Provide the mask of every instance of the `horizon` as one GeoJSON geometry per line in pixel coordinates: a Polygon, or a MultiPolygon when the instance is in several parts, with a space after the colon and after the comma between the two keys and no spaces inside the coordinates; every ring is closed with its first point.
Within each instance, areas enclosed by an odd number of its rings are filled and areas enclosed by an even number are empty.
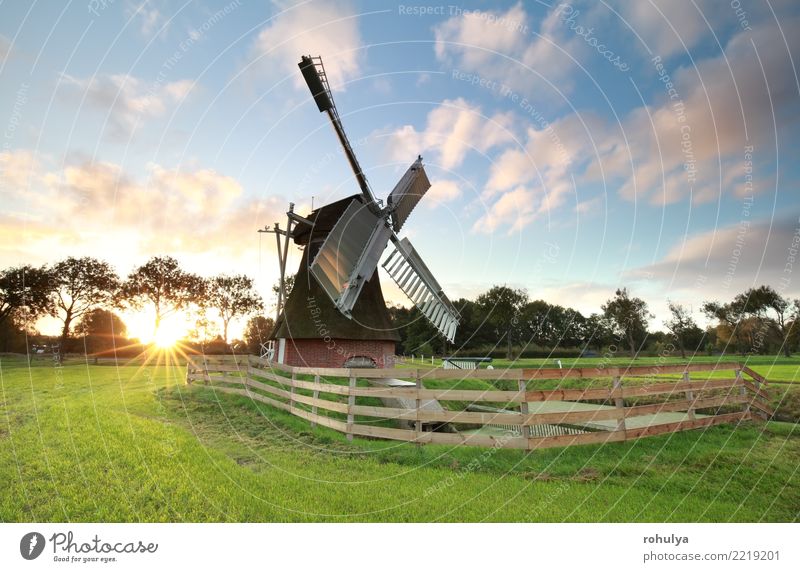
{"type": "MultiPolygon", "coordinates": [[[[0,165],[0,195],[5,206],[0,225],[0,267],[49,264],[70,256],[93,256],[112,263],[122,277],[154,255],[173,255],[189,271],[208,276],[224,273],[250,275],[267,301],[278,274],[275,244],[255,231],[283,220],[290,201],[300,213],[359,191],[326,117],[317,110],[296,66],[302,54],[322,55],[347,134],[380,200],[420,153],[433,184],[404,229],[451,299],[472,298],[497,283],[527,289],[531,299],[571,307],[588,316],[622,286],[649,303],[654,329],[663,331],[667,298],[690,307],[701,326],[708,322],[698,308],[704,300],[727,301],[748,288],[768,284],[788,298],[800,297],[793,273],[800,240],[797,151],[800,85],[792,63],[800,54],[800,38],[787,32],[800,23],[800,6],[784,2],[767,11],[701,2],[708,26],[686,16],[693,6],[619,7],[616,16],[585,2],[530,6],[515,2],[459,7],[356,2],[253,5],[235,0],[217,8],[160,3],[73,6],[6,6],[0,28],[0,100],[7,111],[0,165]]],[[[404,296],[381,270],[387,303],[409,305],[404,296]]],[[[291,273],[300,259],[292,247],[287,267],[291,273]]]]}

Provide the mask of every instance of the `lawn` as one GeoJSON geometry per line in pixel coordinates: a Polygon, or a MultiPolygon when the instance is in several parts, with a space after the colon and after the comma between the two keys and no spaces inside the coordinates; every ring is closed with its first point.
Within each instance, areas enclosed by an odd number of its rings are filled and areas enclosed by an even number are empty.
{"type": "Polygon", "coordinates": [[[0,521],[687,521],[795,521],[800,519],[800,432],[796,424],[779,422],[718,427],[627,442],[529,452],[410,444],[357,439],[349,444],[341,434],[322,428],[311,429],[306,422],[245,398],[215,393],[213,388],[183,385],[185,369],[177,364],[119,366],[74,364],[58,368],[43,361],[30,367],[22,360],[2,357],[0,365],[0,521]]]}

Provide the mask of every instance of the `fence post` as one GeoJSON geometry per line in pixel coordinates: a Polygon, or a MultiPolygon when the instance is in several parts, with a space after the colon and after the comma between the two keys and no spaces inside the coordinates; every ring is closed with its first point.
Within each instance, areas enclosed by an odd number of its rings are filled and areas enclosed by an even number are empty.
{"type": "Polygon", "coordinates": [[[355,397],[354,390],[356,386],[356,379],[351,372],[349,379],[348,403],[347,418],[347,440],[352,442],[353,438],[352,427],[353,429],[354,420],[353,409],[355,405],[355,397]]]}
{"type": "MultiPolygon", "coordinates": [[[[695,410],[693,406],[694,400],[694,392],[690,389],[685,392],[686,398],[689,404],[689,407],[687,411],[687,415],[689,420],[695,420],[696,416],[695,414],[695,410]]],[[[688,383],[690,380],[690,375],[688,371],[683,371],[683,381],[688,383]]]]}
{"type": "Polygon", "coordinates": [[[422,430],[422,423],[420,419],[421,400],[420,396],[421,382],[419,369],[415,369],[416,406],[415,415],[415,441],[417,445],[420,445],[420,438],[422,430]]]}
{"type": "MultiPolygon", "coordinates": [[[[520,377],[518,380],[518,390],[524,397],[520,403],[520,411],[523,416],[527,416],[529,412],[528,402],[526,401],[524,396],[527,389],[525,380],[522,376],[522,370],[520,370],[520,377]]],[[[531,431],[527,419],[524,419],[521,428],[522,437],[529,439],[531,431]]]]}
{"type": "MultiPolygon", "coordinates": [[[[615,405],[617,409],[618,415],[617,431],[626,431],[624,400],[624,399],[621,395],[619,397],[615,397],[615,405]]],[[[613,377],[613,389],[616,393],[617,389],[621,394],[622,388],[622,382],[618,370],[613,377]]]]}
{"type": "MultiPolygon", "coordinates": [[[[316,417],[318,410],[317,405],[312,405],[312,415],[316,417]]],[[[313,397],[315,400],[319,398],[319,389],[314,389],[313,392],[313,397]]],[[[314,378],[314,383],[319,386],[320,381],[320,377],[317,373],[314,378]]],[[[312,429],[316,427],[316,422],[314,417],[311,422],[311,427],[312,429]]]]}
{"type": "Polygon", "coordinates": [[[292,371],[291,377],[290,394],[290,398],[289,402],[290,412],[295,407],[294,400],[296,373],[292,371]]]}
{"type": "MultiPolygon", "coordinates": [[[[742,375],[742,371],[739,366],[735,371],[735,378],[737,383],[741,383],[740,392],[741,395],[746,397],[748,393],[747,389],[744,384],[744,381],[742,375]]],[[[743,410],[746,418],[750,413],[750,403],[746,401],[743,405],[743,410]]]]}
{"type": "Polygon", "coordinates": [[[185,381],[186,385],[190,385],[192,382],[192,380],[190,376],[193,372],[192,368],[191,367],[190,362],[187,361],[186,377],[185,381]]]}

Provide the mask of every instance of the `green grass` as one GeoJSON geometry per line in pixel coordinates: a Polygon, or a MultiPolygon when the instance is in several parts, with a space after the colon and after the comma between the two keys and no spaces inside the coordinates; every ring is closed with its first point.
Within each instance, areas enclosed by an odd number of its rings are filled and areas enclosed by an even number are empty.
{"type": "Polygon", "coordinates": [[[800,432],[795,424],[773,422],[763,425],[724,426],[621,443],[526,452],[463,447],[425,446],[357,439],[349,444],[342,435],[324,428],[311,429],[307,422],[242,397],[221,394],[206,386],[183,386],[183,367],[69,365],[59,370],[48,363],[31,367],[15,359],[0,358],[0,521],[644,521],[796,521],[800,516],[800,432]]]}
{"type": "MultiPolygon", "coordinates": [[[[737,362],[745,365],[774,382],[785,382],[800,383],[800,355],[787,358],[780,356],[741,356],[733,354],[722,356],[713,356],[701,355],[695,356],[690,360],[694,363],[700,363],[737,362]]],[[[564,358],[560,359],[563,368],[578,367],[594,367],[602,365],[606,367],[614,367],[679,364],[687,362],[677,357],[642,357],[632,360],[628,357],[615,357],[611,358],[595,357],[593,358],[564,358]]],[[[503,359],[494,359],[492,365],[495,369],[510,368],[558,368],[557,359],[531,358],[511,361],[503,359]]],[[[432,363],[429,357],[423,363],[418,360],[413,363],[409,357],[402,367],[441,366],[441,359],[435,358],[432,363]]],[[[721,376],[728,376],[731,372],[719,372],[721,376]]]]}

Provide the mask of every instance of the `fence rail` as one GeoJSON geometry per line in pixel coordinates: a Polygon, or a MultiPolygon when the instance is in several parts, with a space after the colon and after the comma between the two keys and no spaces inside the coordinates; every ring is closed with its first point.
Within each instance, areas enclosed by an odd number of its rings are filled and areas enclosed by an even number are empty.
{"type": "Polygon", "coordinates": [[[768,405],[767,380],[746,367],[733,363],[557,369],[459,370],[430,368],[364,369],[326,368],[302,368],[273,363],[253,356],[222,356],[191,360],[187,367],[187,383],[203,382],[224,393],[244,396],[347,435],[425,443],[528,449],[620,441],[728,423],[768,419],[774,413],[768,405]],[[451,380],[455,382],[471,379],[516,381],[517,390],[424,388],[425,380],[451,380]],[[530,389],[528,381],[582,379],[609,383],[607,387],[556,389],[530,389]],[[415,382],[412,387],[364,386],[373,379],[399,379],[415,382]],[[691,380],[691,373],[730,371],[724,378],[691,380]],[[490,411],[464,411],[462,402],[492,404],[490,411]],[[421,405],[434,400],[441,403],[460,402],[455,408],[431,409],[421,405]],[[399,399],[416,407],[381,406],[376,403],[399,399]],[[680,381],[668,381],[654,376],[681,374],[680,381]],[[452,432],[432,431],[432,427],[447,428],[452,432]],[[398,427],[403,422],[411,428],[398,427]]]}

